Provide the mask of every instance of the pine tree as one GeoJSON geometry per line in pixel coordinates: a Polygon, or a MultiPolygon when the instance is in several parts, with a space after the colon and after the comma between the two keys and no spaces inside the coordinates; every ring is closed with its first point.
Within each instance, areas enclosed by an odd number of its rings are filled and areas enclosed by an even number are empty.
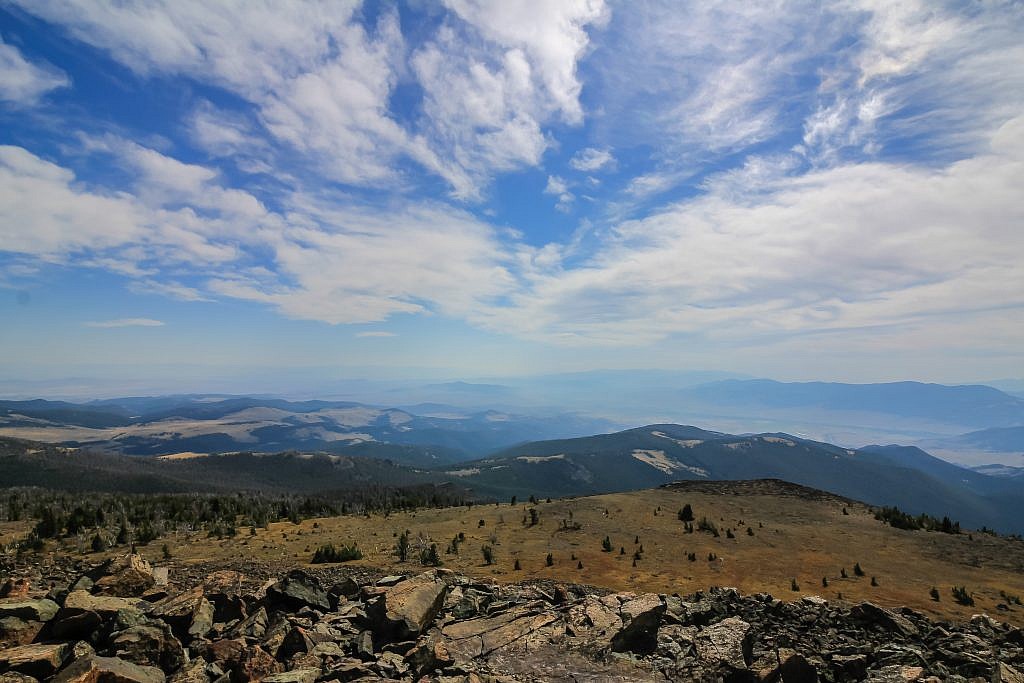
{"type": "Polygon", "coordinates": [[[550,567],[554,565],[553,555],[549,552],[546,557],[546,566],[550,567]]]}
{"type": "Polygon", "coordinates": [[[611,552],[613,548],[610,538],[607,535],[602,542],[602,548],[604,552],[611,552]]]}
{"type": "Polygon", "coordinates": [[[679,510],[678,515],[678,520],[685,522],[691,522],[695,520],[691,505],[687,503],[683,508],[679,510]]]}

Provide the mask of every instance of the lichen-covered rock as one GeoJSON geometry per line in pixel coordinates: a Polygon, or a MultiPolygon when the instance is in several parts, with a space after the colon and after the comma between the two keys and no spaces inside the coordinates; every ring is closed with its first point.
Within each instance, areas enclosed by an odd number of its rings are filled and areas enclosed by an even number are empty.
{"type": "Polygon", "coordinates": [[[751,625],[736,617],[729,617],[721,621],[706,627],[699,632],[695,641],[698,657],[704,662],[711,665],[725,665],[733,669],[746,669],[752,660],[750,636],[751,625]]]}
{"type": "Polygon", "coordinates": [[[45,598],[41,599],[31,600],[20,598],[6,598],[0,600],[0,619],[7,617],[15,617],[28,621],[47,622],[54,618],[60,609],[59,605],[51,600],[45,598]]]}

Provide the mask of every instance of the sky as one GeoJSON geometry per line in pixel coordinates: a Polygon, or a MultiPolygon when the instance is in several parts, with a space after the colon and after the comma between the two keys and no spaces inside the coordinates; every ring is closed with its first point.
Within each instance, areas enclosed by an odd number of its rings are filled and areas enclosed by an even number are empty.
{"type": "Polygon", "coordinates": [[[494,377],[614,368],[712,369],[794,380],[959,382],[1024,375],[1024,5],[1018,2],[714,2],[563,0],[343,2],[0,0],[0,376],[43,382],[65,377],[163,378],[198,391],[205,376],[258,371],[352,377],[494,377]]]}

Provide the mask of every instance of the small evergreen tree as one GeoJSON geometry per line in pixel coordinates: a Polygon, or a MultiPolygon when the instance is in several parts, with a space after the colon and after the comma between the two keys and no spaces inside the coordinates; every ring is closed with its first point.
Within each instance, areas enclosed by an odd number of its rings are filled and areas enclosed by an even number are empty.
{"type": "Polygon", "coordinates": [[[791,590],[795,592],[800,591],[800,587],[795,578],[794,577],[791,581],[791,590]]]}
{"type": "Polygon", "coordinates": [[[486,565],[492,565],[494,558],[493,550],[492,546],[488,545],[484,545],[481,549],[484,561],[486,565]]]}
{"type": "Polygon", "coordinates": [[[518,571],[522,569],[521,568],[520,560],[517,558],[514,563],[514,570],[518,571]]]}
{"type": "Polygon", "coordinates": [[[553,555],[549,552],[546,557],[546,566],[550,567],[554,565],[553,555]]]}
{"type": "Polygon", "coordinates": [[[678,515],[678,520],[685,522],[691,522],[695,520],[691,505],[687,503],[683,508],[679,510],[678,515]]]}
{"type": "Polygon", "coordinates": [[[828,587],[828,581],[827,577],[823,577],[822,580],[822,587],[828,587]]]}
{"type": "Polygon", "coordinates": [[[602,548],[604,552],[611,552],[613,548],[610,538],[607,535],[602,542],[602,548]]]}
{"type": "Polygon", "coordinates": [[[933,586],[929,591],[931,599],[936,602],[940,601],[940,594],[937,588],[933,586]]]}
{"type": "Polygon", "coordinates": [[[103,537],[100,532],[97,531],[92,539],[91,544],[91,548],[93,552],[102,552],[107,550],[108,546],[107,542],[103,537]]]}
{"type": "Polygon", "coordinates": [[[409,550],[410,545],[408,531],[404,531],[399,537],[395,550],[400,562],[407,562],[409,550]]]}
{"type": "Polygon", "coordinates": [[[865,573],[861,567],[858,562],[854,565],[853,569],[855,576],[860,577],[865,576],[865,573]]]}

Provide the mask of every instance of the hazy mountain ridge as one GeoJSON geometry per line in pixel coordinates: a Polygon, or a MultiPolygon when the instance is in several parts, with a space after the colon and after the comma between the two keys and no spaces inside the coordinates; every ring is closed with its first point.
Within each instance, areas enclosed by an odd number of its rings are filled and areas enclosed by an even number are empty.
{"type": "Polygon", "coordinates": [[[942,423],[986,427],[1024,425],[1024,400],[989,386],[981,385],[946,385],[915,382],[903,382],[868,384],[852,384],[817,382],[787,383],[764,379],[751,380],[726,380],[704,384],[681,391],[681,396],[713,404],[733,406],[763,406],[775,409],[812,407],[841,412],[851,411],[884,413],[903,417],[927,419],[942,423]]]}
{"type": "Polygon", "coordinates": [[[269,452],[293,449],[338,452],[357,446],[363,455],[374,457],[379,451],[409,464],[425,466],[477,457],[513,444],[542,437],[574,436],[609,430],[609,421],[569,414],[556,414],[542,417],[489,411],[468,412],[455,409],[444,415],[420,416],[401,409],[373,406],[347,401],[290,401],[272,398],[180,396],[170,397],[112,399],[81,404],[55,401],[0,401],[0,435],[81,446],[134,455],[160,455],[186,451],[206,453],[243,450],[269,452]],[[407,449],[368,447],[367,443],[402,445],[407,449]]]}

